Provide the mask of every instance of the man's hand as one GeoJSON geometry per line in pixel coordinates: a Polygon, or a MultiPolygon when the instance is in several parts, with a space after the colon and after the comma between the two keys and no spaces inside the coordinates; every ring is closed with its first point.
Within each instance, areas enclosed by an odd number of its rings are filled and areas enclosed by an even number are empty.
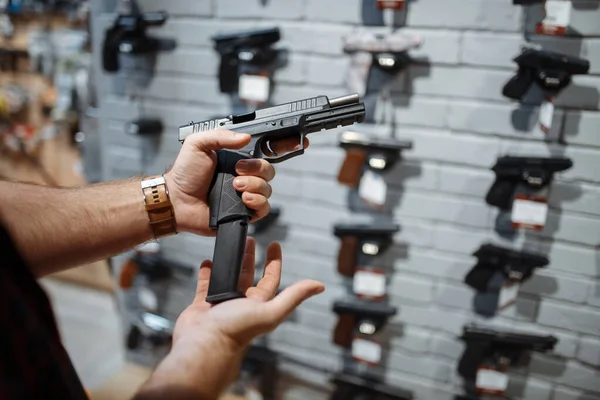
{"type": "Polygon", "coordinates": [[[159,366],[137,396],[136,400],[165,398],[178,399],[216,399],[237,375],[245,350],[256,337],[270,332],[283,322],[303,301],[324,291],[323,283],[311,280],[300,281],[287,288],[275,297],[280,282],[282,263],[281,247],[276,243],[272,243],[268,248],[263,276],[256,286],[253,285],[255,266],[255,240],[248,237],[242,267],[239,290],[246,294],[246,298],[232,300],[214,306],[205,302],[210,278],[212,263],[204,260],[200,268],[196,295],[194,301],[180,316],[175,327],[171,352],[159,366]]]}
{"type": "MultiPolygon", "coordinates": [[[[216,165],[216,151],[222,149],[241,149],[250,142],[251,138],[249,134],[240,134],[225,130],[215,130],[189,136],[185,141],[172,169],[165,176],[176,218],[178,231],[183,232],[190,232],[203,235],[213,235],[208,226],[209,218],[209,209],[207,199],[210,185],[212,181],[216,165]]],[[[239,176],[234,180],[234,186],[237,191],[242,192],[242,200],[247,207],[255,211],[255,216],[251,222],[267,215],[270,209],[268,201],[272,192],[269,182],[275,177],[275,170],[269,162],[259,159],[240,160],[236,166],[236,171],[239,176]]],[[[297,149],[299,145],[299,139],[293,138],[272,142],[272,148],[276,153],[281,154],[297,149]]],[[[309,143],[305,138],[305,149],[309,143]]]]}

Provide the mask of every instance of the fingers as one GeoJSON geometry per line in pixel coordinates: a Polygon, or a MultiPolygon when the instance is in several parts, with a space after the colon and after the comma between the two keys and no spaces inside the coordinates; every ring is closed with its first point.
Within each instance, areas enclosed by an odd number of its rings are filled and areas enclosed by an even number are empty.
{"type": "Polygon", "coordinates": [[[282,253],[281,246],[277,243],[271,243],[267,250],[265,265],[262,278],[255,287],[249,289],[247,293],[247,298],[255,298],[264,301],[268,301],[274,297],[280,284],[282,267],[282,253]]]}
{"type": "Polygon", "coordinates": [[[220,129],[198,133],[190,135],[185,141],[184,144],[193,146],[199,150],[207,152],[210,151],[224,149],[240,149],[249,143],[251,139],[249,134],[236,133],[228,130],[220,129]]]}
{"type": "Polygon", "coordinates": [[[254,238],[248,237],[246,241],[245,251],[243,257],[242,266],[238,288],[239,292],[245,293],[249,288],[253,286],[254,282],[255,270],[255,253],[256,243],[254,238]]]}
{"type": "Polygon", "coordinates": [[[253,222],[268,215],[270,207],[268,200],[272,194],[272,189],[265,179],[254,176],[237,176],[233,182],[234,188],[238,191],[242,192],[242,200],[247,207],[255,211],[254,216],[250,222],[253,222]]]}
{"type": "Polygon", "coordinates": [[[249,175],[261,178],[268,182],[272,180],[275,176],[275,169],[268,161],[260,159],[246,159],[238,161],[236,165],[236,171],[238,175],[245,176],[249,176],[249,175]]]}
{"type": "Polygon", "coordinates": [[[312,280],[303,280],[292,285],[284,290],[272,300],[264,304],[265,308],[264,316],[269,320],[265,321],[268,326],[269,330],[273,330],[280,324],[303,302],[313,296],[322,293],[325,289],[324,285],[320,282],[312,280]]]}
{"type": "MultiPolygon", "coordinates": [[[[272,141],[270,143],[270,147],[275,153],[280,155],[285,153],[299,149],[300,145],[300,137],[294,137],[290,138],[272,141]]],[[[304,138],[304,149],[308,148],[309,144],[308,138],[304,138]]]]}
{"type": "Polygon", "coordinates": [[[207,295],[210,278],[212,263],[209,259],[202,262],[199,270],[197,286],[196,291],[196,296],[194,302],[198,301],[203,302],[207,295]]]}
{"type": "Polygon", "coordinates": [[[268,215],[270,211],[270,205],[267,198],[261,195],[247,192],[242,192],[242,201],[249,209],[254,210],[254,217],[250,220],[253,222],[264,217],[268,215]]]}
{"type": "Polygon", "coordinates": [[[258,194],[268,198],[272,195],[272,189],[266,180],[253,176],[239,176],[234,179],[233,184],[235,189],[240,192],[248,192],[254,194],[258,194]]]}

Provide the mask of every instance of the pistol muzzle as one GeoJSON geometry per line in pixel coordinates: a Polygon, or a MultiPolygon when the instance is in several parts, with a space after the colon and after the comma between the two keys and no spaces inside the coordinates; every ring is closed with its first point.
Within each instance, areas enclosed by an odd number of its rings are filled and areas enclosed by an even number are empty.
{"type": "Polygon", "coordinates": [[[335,98],[329,99],[329,103],[331,107],[337,107],[355,104],[358,104],[360,101],[359,95],[355,93],[353,94],[347,95],[335,98]]]}

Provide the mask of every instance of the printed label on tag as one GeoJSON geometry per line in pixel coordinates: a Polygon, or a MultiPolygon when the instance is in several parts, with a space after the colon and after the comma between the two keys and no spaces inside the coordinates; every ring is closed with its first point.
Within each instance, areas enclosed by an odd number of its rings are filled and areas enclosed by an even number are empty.
{"type": "Polygon", "coordinates": [[[270,91],[270,82],[269,78],[264,76],[243,74],[239,80],[239,96],[242,100],[254,102],[265,102],[268,100],[270,91]]]}
{"type": "Polygon", "coordinates": [[[541,23],[537,25],[536,32],[537,34],[548,35],[563,36],[566,32],[567,28],[570,23],[572,8],[572,4],[571,0],[546,0],[546,17],[541,23]]]}
{"type": "Polygon", "coordinates": [[[498,310],[504,309],[514,304],[516,300],[520,287],[520,283],[513,281],[509,281],[502,286],[499,297],[498,306],[498,310]]]}
{"type": "Polygon", "coordinates": [[[507,374],[499,371],[490,369],[480,368],[478,371],[476,378],[476,386],[479,391],[486,394],[503,395],[506,390],[508,386],[508,382],[509,378],[507,374]]]}
{"type": "Polygon", "coordinates": [[[404,8],[405,2],[405,0],[377,0],[377,6],[379,10],[391,9],[398,10],[404,8]]]}
{"type": "Polygon", "coordinates": [[[362,200],[378,208],[385,206],[387,195],[387,185],[382,176],[370,170],[366,170],[362,177],[359,188],[359,195],[362,200]]]}
{"type": "Polygon", "coordinates": [[[551,130],[555,107],[553,102],[550,100],[545,100],[540,107],[540,111],[539,120],[540,128],[545,134],[549,134],[551,130]]]}
{"type": "Polygon", "coordinates": [[[379,364],[382,355],[382,351],[381,346],[377,343],[363,339],[355,338],[352,344],[352,355],[356,360],[365,362],[371,364],[375,365],[379,364]]]}
{"type": "Polygon", "coordinates": [[[546,202],[542,201],[537,201],[525,198],[516,198],[513,205],[511,217],[512,224],[515,229],[520,228],[536,230],[542,230],[546,222],[548,211],[548,206],[546,202]]]}
{"type": "Polygon", "coordinates": [[[158,301],[156,296],[149,288],[141,287],[138,292],[138,298],[140,303],[146,310],[151,311],[156,311],[158,306],[158,301]]]}
{"type": "Polygon", "coordinates": [[[354,275],[353,284],[353,289],[354,293],[360,296],[374,297],[377,298],[384,296],[386,291],[386,278],[385,274],[379,271],[373,270],[358,269],[354,275]]]}

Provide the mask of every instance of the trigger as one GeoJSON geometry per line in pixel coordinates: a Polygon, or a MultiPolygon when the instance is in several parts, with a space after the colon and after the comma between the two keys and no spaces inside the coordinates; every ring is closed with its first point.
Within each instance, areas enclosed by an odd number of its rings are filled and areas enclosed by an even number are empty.
{"type": "Polygon", "coordinates": [[[298,149],[293,151],[291,151],[281,155],[277,155],[273,157],[267,156],[269,157],[264,157],[262,158],[271,163],[276,163],[280,162],[285,161],[294,157],[304,154],[304,150],[303,146],[298,149]]]}
{"type": "Polygon", "coordinates": [[[266,147],[269,153],[268,155],[271,156],[275,156],[277,153],[273,150],[271,146],[271,142],[270,141],[266,141],[266,147]]]}

